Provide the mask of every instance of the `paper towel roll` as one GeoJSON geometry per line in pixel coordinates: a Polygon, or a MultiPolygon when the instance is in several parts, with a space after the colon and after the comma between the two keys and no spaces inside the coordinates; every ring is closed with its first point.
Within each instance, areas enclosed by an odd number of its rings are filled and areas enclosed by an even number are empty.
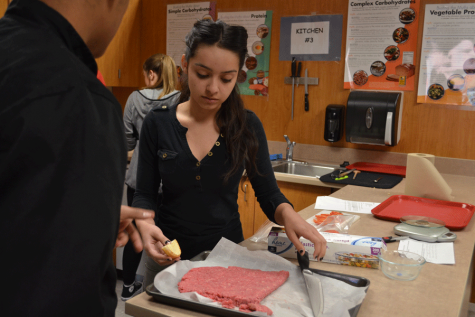
{"type": "Polygon", "coordinates": [[[407,195],[433,199],[453,201],[453,196],[451,196],[452,190],[434,166],[435,159],[434,155],[417,153],[409,153],[407,159],[405,189],[405,194],[407,195]]]}

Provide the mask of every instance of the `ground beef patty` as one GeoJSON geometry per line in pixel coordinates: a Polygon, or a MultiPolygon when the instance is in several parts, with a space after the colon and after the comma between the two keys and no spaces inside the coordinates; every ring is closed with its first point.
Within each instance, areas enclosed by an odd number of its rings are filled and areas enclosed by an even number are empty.
{"type": "Polygon", "coordinates": [[[272,312],[268,307],[259,304],[263,299],[283,284],[289,276],[289,271],[264,271],[230,266],[229,268],[221,267],[206,267],[194,268],[184,275],[182,279],[178,284],[178,288],[180,292],[196,292],[215,301],[220,302],[223,307],[230,308],[239,307],[240,311],[248,312],[255,311],[262,311],[272,316],[272,312]]]}

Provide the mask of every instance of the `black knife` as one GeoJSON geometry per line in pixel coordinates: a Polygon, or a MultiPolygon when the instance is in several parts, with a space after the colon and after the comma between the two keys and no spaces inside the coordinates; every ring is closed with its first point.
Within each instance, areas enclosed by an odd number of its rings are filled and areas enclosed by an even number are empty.
{"type": "Polygon", "coordinates": [[[298,62],[297,70],[296,74],[297,82],[297,88],[299,85],[299,80],[298,78],[302,77],[300,76],[301,72],[301,62],[298,62]]]}
{"type": "Polygon", "coordinates": [[[306,69],[305,72],[304,84],[305,86],[305,111],[309,111],[308,91],[308,69],[306,69]]]}
{"type": "Polygon", "coordinates": [[[293,120],[294,114],[294,89],[296,73],[296,60],[294,56],[292,59],[291,65],[292,83],[292,101],[291,116],[291,120],[293,120]]]}

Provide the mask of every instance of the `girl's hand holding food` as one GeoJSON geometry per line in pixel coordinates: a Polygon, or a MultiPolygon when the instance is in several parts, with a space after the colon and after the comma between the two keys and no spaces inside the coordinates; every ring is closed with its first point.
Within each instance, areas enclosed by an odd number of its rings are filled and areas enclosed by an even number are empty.
{"type": "Polygon", "coordinates": [[[169,239],[163,235],[161,229],[156,226],[153,219],[148,219],[146,220],[136,220],[137,226],[142,236],[145,252],[146,250],[147,255],[160,265],[165,266],[173,263],[181,259],[179,256],[173,258],[167,255],[163,249],[166,243],[169,239]]]}

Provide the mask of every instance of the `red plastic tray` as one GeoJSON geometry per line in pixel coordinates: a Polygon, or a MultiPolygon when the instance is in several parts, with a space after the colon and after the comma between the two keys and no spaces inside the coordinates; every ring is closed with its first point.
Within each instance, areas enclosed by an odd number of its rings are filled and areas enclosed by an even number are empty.
{"type": "Polygon", "coordinates": [[[349,170],[352,169],[356,169],[362,171],[374,172],[381,173],[398,175],[404,177],[406,176],[406,166],[392,165],[374,163],[362,162],[358,162],[347,166],[345,167],[349,170]]]}
{"type": "Polygon", "coordinates": [[[434,218],[441,220],[445,223],[447,228],[451,230],[460,230],[467,226],[471,219],[475,211],[475,206],[470,204],[455,202],[437,200],[404,195],[394,195],[389,198],[376,207],[371,210],[374,216],[381,219],[399,222],[401,217],[411,215],[422,216],[434,218]]]}

